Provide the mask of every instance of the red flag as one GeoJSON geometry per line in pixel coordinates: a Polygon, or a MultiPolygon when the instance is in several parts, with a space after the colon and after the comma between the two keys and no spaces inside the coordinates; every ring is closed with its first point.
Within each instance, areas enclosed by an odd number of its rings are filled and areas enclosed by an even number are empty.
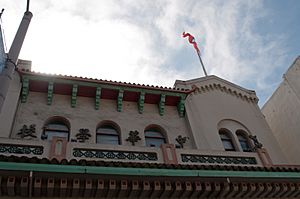
{"type": "Polygon", "coordinates": [[[193,36],[189,33],[182,32],[184,33],[182,34],[183,38],[188,37],[189,44],[190,42],[194,47],[194,49],[198,52],[196,53],[200,53],[200,51],[195,40],[194,36],[193,36]]]}

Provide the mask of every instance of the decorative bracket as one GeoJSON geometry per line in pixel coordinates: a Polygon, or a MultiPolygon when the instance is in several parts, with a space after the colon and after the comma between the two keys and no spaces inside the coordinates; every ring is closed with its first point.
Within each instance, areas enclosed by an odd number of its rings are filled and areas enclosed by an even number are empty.
{"type": "Polygon", "coordinates": [[[27,97],[29,92],[29,80],[26,76],[24,79],[23,77],[22,88],[22,93],[21,102],[24,103],[27,101],[27,97]]]}
{"type": "Polygon", "coordinates": [[[185,106],[184,105],[185,102],[184,97],[181,96],[180,100],[177,105],[178,112],[180,117],[183,117],[184,115],[185,106]]]}
{"type": "Polygon", "coordinates": [[[98,110],[99,110],[100,101],[101,93],[101,87],[97,87],[96,90],[95,105],[95,109],[98,110]]]}
{"type": "Polygon", "coordinates": [[[123,98],[124,90],[120,89],[119,92],[117,100],[117,111],[120,112],[122,111],[123,98]]]}
{"type": "Polygon", "coordinates": [[[77,95],[78,89],[78,85],[74,84],[72,90],[71,102],[71,106],[72,108],[76,107],[77,95]]]}
{"type": "Polygon", "coordinates": [[[159,104],[159,113],[162,117],[164,114],[165,105],[165,101],[166,95],[165,94],[161,94],[161,96],[159,104]]]}
{"type": "Polygon", "coordinates": [[[145,93],[143,90],[140,94],[138,104],[138,109],[140,114],[142,114],[144,109],[145,94],[145,93]]]}
{"type": "Polygon", "coordinates": [[[54,86],[53,87],[54,83],[53,82],[49,82],[48,84],[48,88],[47,101],[47,105],[51,105],[52,103],[53,94],[53,90],[54,86]]]}

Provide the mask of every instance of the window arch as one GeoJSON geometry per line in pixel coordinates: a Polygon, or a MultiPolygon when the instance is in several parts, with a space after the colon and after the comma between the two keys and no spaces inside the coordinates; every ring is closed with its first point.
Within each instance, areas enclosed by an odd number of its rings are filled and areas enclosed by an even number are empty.
{"type": "Polygon", "coordinates": [[[144,132],[145,138],[146,146],[151,147],[160,147],[162,143],[163,144],[166,143],[166,139],[164,135],[163,131],[160,127],[154,126],[150,126],[146,128],[144,132]]]}
{"type": "Polygon", "coordinates": [[[96,143],[102,144],[119,145],[120,143],[120,138],[119,129],[116,124],[115,124],[111,122],[103,122],[102,124],[98,125],[98,126],[96,130],[96,143]]]}
{"type": "Polygon", "coordinates": [[[52,140],[53,136],[54,137],[66,138],[68,140],[69,140],[70,128],[70,124],[68,120],[62,117],[61,117],[56,116],[49,119],[48,120],[45,124],[43,128],[42,140],[43,139],[52,140]]]}
{"type": "Polygon", "coordinates": [[[250,142],[248,136],[248,135],[245,131],[241,130],[237,130],[236,133],[238,139],[241,147],[244,153],[245,152],[250,152],[252,151],[250,142]]]}
{"type": "Polygon", "coordinates": [[[229,131],[226,129],[220,129],[219,132],[220,137],[225,150],[226,151],[236,151],[236,149],[234,145],[233,140],[231,136],[229,131]]]}

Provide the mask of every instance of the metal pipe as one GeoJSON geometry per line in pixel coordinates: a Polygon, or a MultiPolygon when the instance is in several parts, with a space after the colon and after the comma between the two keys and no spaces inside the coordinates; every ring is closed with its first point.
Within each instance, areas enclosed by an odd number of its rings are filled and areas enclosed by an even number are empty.
{"type": "Polygon", "coordinates": [[[32,194],[33,182],[33,171],[30,171],[29,176],[29,198],[32,198],[32,194]]]}
{"type": "Polygon", "coordinates": [[[201,58],[200,53],[198,50],[197,53],[199,59],[204,73],[206,77],[208,76],[205,68],[201,58]]]}
{"type": "MultiPolygon", "coordinates": [[[[14,71],[16,67],[17,61],[26,35],[31,19],[33,15],[30,11],[26,11],[20,24],[17,32],[14,39],[9,51],[8,56],[6,63],[6,65],[3,70],[0,76],[0,114],[2,109],[2,108],[12,79],[14,71]]],[[[27,8],[28,10],[29,8],[29,0],[28,1],[27,8]]]]}
{"type": "Polygon", "coordinates": [[[26,12],[29,12],[29,6],[30,0],[27,0],[26,12]]]}

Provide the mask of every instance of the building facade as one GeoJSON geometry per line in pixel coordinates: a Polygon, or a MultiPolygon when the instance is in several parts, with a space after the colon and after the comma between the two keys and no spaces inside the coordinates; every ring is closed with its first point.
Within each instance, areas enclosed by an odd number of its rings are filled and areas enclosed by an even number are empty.
{"type": "Polygon", "coordinates": [[[300,147],[298,145],[298,141],[300,138],[299,130],[300,128],[300,67],[300,57],[298,57],[283,76],[283,80],[279,86],[270,98],[265,104],[262,108],[262,111],[273,132],[274,135],[278,141],[290,164],[300,164],[300,159],[299,155],[300,151],[300,147]]]}
{"type": "Polygon", "coordinates": [[[297,197],[300,193],[300,181],[299,168],[295,166],[288,166],[288,161],[272,133],[257,104],[258,100],[254,91],[248,90],[215,76],[211,76],[185,81],[177,80],[173,88],[168,88],[128,83],[59,75],[48,75],[31,72],[27,61],[19,61],[19,66],[13,77],[0,117],[0,171],[3,196],[48,197],[91,197],[114,198],[147,198],[151,197],[170,198],[247,198],[252,197],[271,198],[275,197],[290,198],[297,197]]]}

